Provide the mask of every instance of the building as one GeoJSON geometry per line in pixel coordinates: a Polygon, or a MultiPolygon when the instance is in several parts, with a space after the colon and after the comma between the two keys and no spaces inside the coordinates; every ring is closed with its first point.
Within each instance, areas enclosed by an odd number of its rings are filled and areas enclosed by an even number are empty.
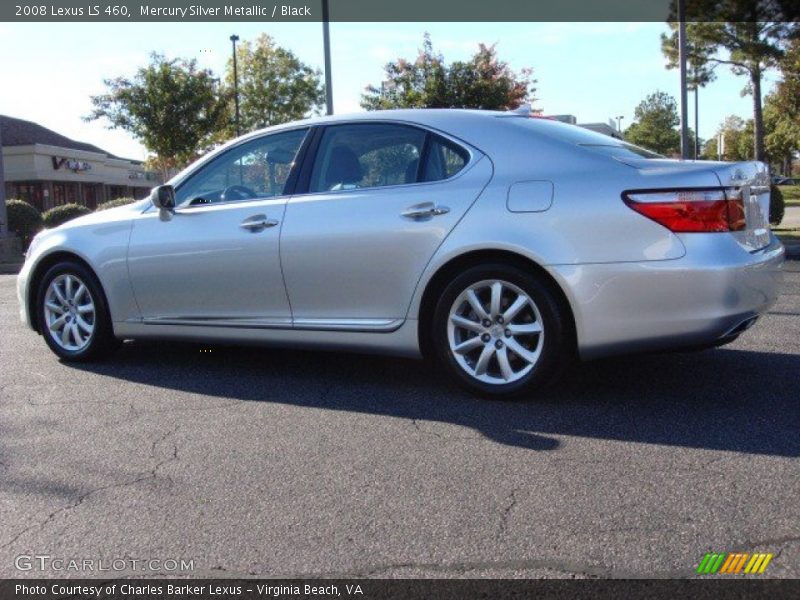
{"type": "Polygon", "coordinates": [[[92,208],[105,201],[121,197],[144,198],[157,183],[154,173],[147,172],[142,162],[118,157],[91,144],[75,141],[33,122],[0,115],[0,128],[2,132],[2,151],[5,175],[5,194],[8,199],[23,199],[43,211],[56,206],[68,203],[82,204],[92,208]]]}
{"type": "Polygon", "coordinates": [[[556,120],[581,127],[618,139],[623,139],[622,134],[617,127],[614,126],[613,120],[611,120],[607,123],[577,123],[577,118],[573,115],[566,114],[564,115],[554,115],[546,117],[556,120]]]}
{"type": "Polygon", "coordinates": [[[622,134],[611,122],[607,123],[598,122],[600,123],[582,123],[578,126],[606,135],[618,139],[624,139],[622,134]]]}

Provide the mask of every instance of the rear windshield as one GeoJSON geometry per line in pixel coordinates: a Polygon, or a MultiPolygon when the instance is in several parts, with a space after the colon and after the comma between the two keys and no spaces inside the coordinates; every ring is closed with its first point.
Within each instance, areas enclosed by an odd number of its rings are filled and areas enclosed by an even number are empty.
{"type": "Polygon", "coordinates": [[[654,159],[664,157],[656,153],[634,145],[582,127],[544,118],[532,118],[524,116],[514,116],[510,118],[503,115],[503,118],[509,118],[514,124],[545,136],[583,147],[615,157],[642,158],[654,159]]]}
{"type": "Polygon", "coordinates": [[[630,158],[634,157],[650,159],[664,158],[664,156],[640,147],[624,142],[620,142],[615,144],[580,144],[581,146],[595,150],[616,157],[630,158]]]}

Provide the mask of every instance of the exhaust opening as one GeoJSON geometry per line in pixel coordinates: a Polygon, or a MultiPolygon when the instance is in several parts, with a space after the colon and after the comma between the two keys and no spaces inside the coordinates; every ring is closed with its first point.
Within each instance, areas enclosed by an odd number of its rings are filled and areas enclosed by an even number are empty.
{"type": "Polygon", "coordinates": [[[758,319],[758,316],[752,316],[739,323],[732,328],[720,337],[725,338],[738,335],[742,333],[748,329],[753,326],[758,319]]]}

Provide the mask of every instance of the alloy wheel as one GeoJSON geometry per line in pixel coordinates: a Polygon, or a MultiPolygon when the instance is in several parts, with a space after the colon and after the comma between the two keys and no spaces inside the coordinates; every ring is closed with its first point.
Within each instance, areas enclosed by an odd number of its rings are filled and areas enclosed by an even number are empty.
{"type": "Polygon", "coordinates": [[[506,281],[495,279],[480,281],[471,285],[456,298],[449,312],[447,327],[448,342],[453,357],[459,366],[470,376],[484,383],[499,385],[516,382],[529,373],[538,362],[543,348],[544,331],[541,313],[532,298],[519,287],[506,281]]]}
{"type": "Polygon", "coordinates": [[[74,274],[64,273],[54,278],[50,283],[45,294],[44,303],[44,320],[47,331],[53,341],[61,348],[70,352],[79,352],[87,347],[91,341],[96,326],[96,309],[94,300],[86,284],[74,274]]]}

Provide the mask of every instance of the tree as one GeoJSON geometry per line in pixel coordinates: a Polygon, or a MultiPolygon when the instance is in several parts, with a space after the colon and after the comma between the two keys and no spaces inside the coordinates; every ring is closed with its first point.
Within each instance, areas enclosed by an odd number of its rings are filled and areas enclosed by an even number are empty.
{"type": "Polygon", "coordinates": [[[780,64],[782,78],[778,83],[775,90],[774,99],[776,108],[787,117],[796,121],[800,121],[800,36],[792,39],[785,55],[780,64]]]}
{"type": "Polygon", "coordinates": [[[735,74],[747,76],[748,83],[742,92],[753,96],[754,145],[754,155],[757,160],[765,160],[763,111],[762,104],[762,78],[765,71],[776,66],[784,53],[783,46],[795,28],[784,15],[785,8],[781,2],[754,2],[750,0],[701,0],[692,3],[690,9],[697,12],[686,16],[687,21],[695,21],[687,29],[687,37],[694,48],[696,60],[703,65],[727,64],[735,74]]]}
{"type": "Polygon", "coordinates": [[[712,160],[717,160],[719,156],[718,140],[721,136],[723,140],[723,148],[722,159],[732,161],[752,160],[753,154],[753,120],[746,121],[737,115],[730,115],[725,118],[718,128],[715,137],[707,143],[704,149],[703,157],[712,160]]]}
{"type": "Polygon", "coordinates": [[[785,174],[791,174],[791,165],[793,157],[800,148],[800,40],[794,39],[780,65],[782,77],[772,94],[765,99],[764,116],[766,133],[765,142],[767,154],[772,162],[779,166],[778,170],[785,174]]]}
{"type": "Polygon", "coordinates": [[[534,101],[535,81],[532,77],[532,69],[526,68],[517,73],[497,57],[496,45],[479,44],[477,52],[467,62],[457,61],[447,65],[442,54],[434,52],[430,36],[426,33],[418,56],[412,61],[401,58],[384,66],[385,78],[380,87],[369,85],[362,97],[361,106],[368,110],[396,108],[472,108],[502,110],[514,109],[526,102],[534,101]]]}
{"type": "Polygon", "coordinates": [[[790,175],[792,160],[795,154],[800,148],[800,123],[781,111],[775,94],[771,94],[766,97],[764,106],[765,138],[765,150],[774,171],[790,175]]]}
{"type": "Polygon", "coordinates": [[[663,91],[658,91],[649,95],[636,107],[634,116],[635,120],[624,132],[625,140],[649,149],[661,154],[668,155],[679,153],[680,149],[680,134],[676,128],[679,123],[677,104],[673,97],[663,91]]]}
{"type": "MultiPolygon", "coordinates": [[[[692,43],[692,36],[687,36],[689,39],[687,43],[687,57],[688,71],[687,86],[689,90],[694,92],[695,104],[695,129],[699,130],[699,89],[707,85],[716,79],[715,69],[716,65],[708,63],[712,52],[710,48],[692,43]]],[[[668,60],[667,69],[675,69],[679,67],[678,28],[678,23],[670,22],[671,35],[662,33],[661,37],[662,47],[662,52],[668,60]]],[[[698,138],[693,136],[691,144],[695,146],[700,146],[698,138]]],[[[687,23],[687,30],[695,27],[696,23],[687,23]]],[[[696,151],[693,155],[697,158],[696,151]]]]}
{"type": "MultiPolygon", "coordinates": [[[[292,52],[277,45],[269,35],[261,34],[254,42],[243,41],[237,49],[237,63],[239,81],[241,130],[245,132],[304,118],[311,113],[318,113],[325,96],[320,71],[313,69],[298,59],[292,52]]],[[[233,62],[229,59],[226,79],[228,87],[233,88],[233,62]]]]}
{"type": "Polygon", "coordinates": [[[153,155],[151,163],[165,172],[185,165],[216,142],[228,118],[227,101],[211,71],[196,68],[196,60],[170,59],[153,52],[149,65],[138,70],[133,78],[120,77],[103,81],[109,92],[91,98],[94,109],[84,120],[108,119],[111,129],[120,128],[130,132],[153,155]]]}
{"type": "MultiPolygon", "coordinates": [[[[687,23],[687,63],[688,67],[687,82],[690,90],[698,87],[704,87],[716,79],[715,69],[716,65],[708,63],[713,56],[714,50],[706,45],[696,43],[696,36],[691,33],[698,23],[687,23]]],[[[662,52],[668,61],[667,69],[677,69],[679,65],[678,36],[678,23],[670,21],[669,26],[671,31],[669,35],[661,33],[662,52]]]]}

